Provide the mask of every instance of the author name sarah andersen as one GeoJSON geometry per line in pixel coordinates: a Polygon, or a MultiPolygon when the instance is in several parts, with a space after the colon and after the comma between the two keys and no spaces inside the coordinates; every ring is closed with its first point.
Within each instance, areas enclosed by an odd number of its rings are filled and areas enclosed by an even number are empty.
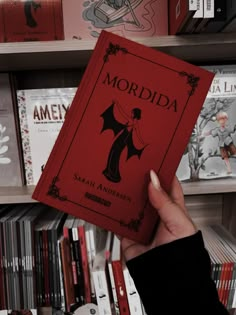
{"type": "Polygon", "coordinates": [[[111,188],[100,183],[96,183],[96,182],[84,177],[79,176],[77,173],[74,173],[73,178],[74,180],[79,182],[85,185],[93,188],[99,191],[101,191],[107,194],[131,203],[132,201],[131,197],[123,193],[121,193],[111,188]]]}

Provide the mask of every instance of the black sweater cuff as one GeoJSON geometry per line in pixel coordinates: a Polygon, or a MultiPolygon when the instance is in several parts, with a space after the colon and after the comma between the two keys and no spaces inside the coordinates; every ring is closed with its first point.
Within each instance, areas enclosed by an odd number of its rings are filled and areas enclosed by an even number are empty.
{"type": "Polygon", "coordinates": [[[177,314],[200,314],[215,315],[228,313],[219,301],[217,291],[214,283],[211,277],[211,263],[208,253],[205,248],[201,232],[199,231],[192,236],[180,239],[164,245],[155,248],[127,262],[127,266],[136,286],[148,315],[177,314]]]}

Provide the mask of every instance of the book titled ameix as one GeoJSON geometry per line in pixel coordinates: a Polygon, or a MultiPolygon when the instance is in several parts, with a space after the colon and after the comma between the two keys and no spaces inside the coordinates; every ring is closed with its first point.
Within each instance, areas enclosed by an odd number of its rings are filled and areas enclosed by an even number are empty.
{"type": "Polygon", "coordinates": [[[47,204],[128,238],[147,244],[151,239],[158,219],[155,211],[149,203],[147,190],[150,169],[155,169],[164,188],[168,191],[212,81],[214,74],[206,70],[112,33],[103,31],[100,36],[62,128],[49,157],[43,172],[33,194],[34,199],[47,204]]]}

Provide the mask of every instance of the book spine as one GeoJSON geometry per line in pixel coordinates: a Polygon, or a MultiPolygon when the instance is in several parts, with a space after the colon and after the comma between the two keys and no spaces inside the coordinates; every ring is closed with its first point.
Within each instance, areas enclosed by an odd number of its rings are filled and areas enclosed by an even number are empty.
{"type": "Polygon", "coordinates": [[[67,238],[63,238],[60,242],[60,253],[61,257],[64,283],[65,296],[66,304],[66,308],[67,312],[70,312],[70,307],[76,302],[74,292],[74,285],[72,272],[71,265],[71,253],[69,240],[67,238]]]}
{"type": "Polygon", "coordinates": [[[112,261],[112,266],[115,283],[117,296],[119,305],[120,315],[131,315],[130,312],[127,294],[124,277],[123,270],[123,266],[122,261],[118,260],[114,260],[116,261],[112,261]]]}
{"type": "Polygon", "coordinates": [[[123,271],[124,275],[124,279],[126,288],[128,301],[130,310],[130,313],[133,315],[143,315],[142,305],[139,294],[138,293],[132,278],[131,277],[127,267],[125,266],[124,265],[123,271]]]}
{"type": "Polygon", "coordinates": [[[204,19],[209,18],[214,18],[214,0],[204,0],[204,19]]]}
{"type": "Polygon", "coordinates": [[[55,40],[64,40],[64,33],[63,18],[62,1],[60,0],[53,0],[53,4],[52,2],[53,8],[53,15],[55,30],[55,40]]]}
{"type": "Polygon", "coordinates": [[[81,259],[80,247],[77,228],[71,228],[73,229],[69,229],[72,258],[73,277],[74,283],[76,301],[79,305],[83,305],[85,300],[84,295],[84,283],[82,266],[81,259]]]}
{"type": "Polygon", "coordinates": [[[108,262],[108,269],[109,275],[111,286],[112,293],[114,306],[115,314],[116,315],[120,315],[120,313],[118,299],[116,291],[116,289],[114,277],[112,266],[112,264],[110,260],[108,262]]]}
{"type": "Polygon", "coordinates": [[[194,11],[198,9],[197,8],[199,0],[189,0],[189,9],[190,11],[194,11]]]}
{"type": "Polygon", "coordinates": [[[60,289],[60,294],[61,298],[60,303],[61,301],[60,307],[63,312],[66,312],[66,303],[65,299],[64,284],[64,279],[62,265],[61,257],[60,246],[60,240],[57,241],[58,260],[59,271],[60,289]]]}
{"type": "Polygon", "coordinates": [[[108,287],[107,279],[105,270],[93,270],[92,275],[92,276],[94,280],[95,289],[97,300],[98,307],[99,311],[99,315],[112,315],[111,302],[109,297],[110,295],[108,287]]]}
{"type": "Polygon", "coordinates": [[[86,244],[85,231],[84,226],[79,226],[78,229],[79,238],[81,257],[82,264],[84,279],[85,297],[85,302],[87,303],[91,303],[91,294],[90,277],[88,261],[87,249],[86,244]]]}

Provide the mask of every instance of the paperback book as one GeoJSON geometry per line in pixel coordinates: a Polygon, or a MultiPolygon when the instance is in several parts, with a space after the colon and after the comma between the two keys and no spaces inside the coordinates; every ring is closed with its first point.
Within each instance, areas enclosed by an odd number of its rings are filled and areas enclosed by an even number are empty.
{"type": "Polygon", "coordinates": [[[19,143],[17,123],[15,119],[14,105],[14,100],[11,87],[11,81],[8,73],[1,73],[0,76],[0,186],[22,186],[24,182],[23,164],[20,147],[18,144],[19,143]]]}
{"type": "Polygon", "coordinates": [[[99,0],[93,1],[63,0],[63,14],[65,39],[93,40],[94,42],[98,38],[102,30],[104,29],[124,37],[135,38],[152,37],[164,35],[168,35],[168,0],[163,0],[161,1],[155,0],[99,0]]]}
{"type": "Polygon", "coordinates": [[[206,180],[220,178],[230,178],[236,176],[236,65],[219,65],[215,66],[207,66],[204,68],[216,74],[213,80],[202,109],[200,113],[187,146],[177,170],[177,176],[182,181],[191,181],[206,180]]]}
{"type": "Polygon", "coordinates": [[[0,8],[1,9],[0,16],[0,24],[2,27],[0,31],[0,39],[6,42],[38,41],[59,40],[64,40],[63,22],[62,5],[61,0],[16,0],[12,1],[6,0],[2,0],[0,8]]]}
{"type": "Polygon", "coordinates": [[[75,87],[70,88],[58,88],[42,89],[20,90],[17,91],[17,97],[19,117],[23,152],[26,181],[26,185],[36,185],[49,155],[64,121],[66,115],[68,111],[76,91],[75,87]]]}
{"type": "Polygon", "coordinates": [[[159,176],[164,189],[168,190],[192,131],[213,78],[213,73],[110,32],[102,31],[65,121],[42,174],[33,194],[34,199],[47,204],[109,230],[140,242],[146,243],[150,241],[158,219],[155,211],[148,202],[147,187],[150,180],[149,172],[152,167],[159,176]]]}

